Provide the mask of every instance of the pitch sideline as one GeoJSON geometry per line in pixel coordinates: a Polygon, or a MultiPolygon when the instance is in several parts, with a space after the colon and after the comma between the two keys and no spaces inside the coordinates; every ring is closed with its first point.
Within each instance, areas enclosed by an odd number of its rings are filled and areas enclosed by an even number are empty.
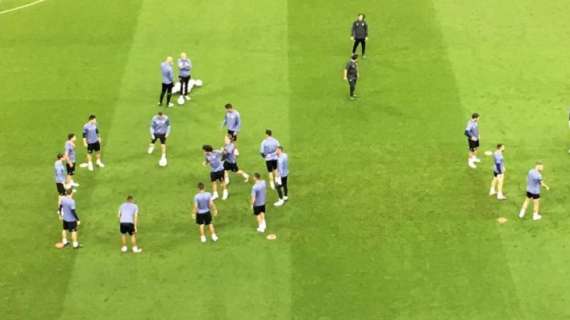
{"type": "Polygon", "coordinates": [[[30,7],[43,2],[48,1],[46,0],[37,0],[30,3],[13,8],[0,11],[0,15],[6,14],[9,13],[20,10],[25,8],[30,7]]]}

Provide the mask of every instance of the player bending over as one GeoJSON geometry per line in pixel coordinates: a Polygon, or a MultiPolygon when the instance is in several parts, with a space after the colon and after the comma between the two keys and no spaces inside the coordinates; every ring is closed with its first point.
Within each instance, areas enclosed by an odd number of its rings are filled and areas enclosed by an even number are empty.
{"type": "Polygon", "coordinates": [[[533,201],[533,220],[539,220],[543,217],[539,213],[540,198],[541,186],[547,190],[551,189],[543,182],[543,178],[541,174],[544,168],[543,164],[541,162],[537,162],[534,168],[529,171],[527,179],[527,190],[526,197],[524,201],[521,209],[519,215],[521,219],[525,216],[529,201],[533,201]]]}
{"type": "Polygon", "coordinates": [[[203,165],[209,164],[211,169],[210,175],[210,179],[212,184],[213,195],[212,200],[215,200],[219,197],[217,192],[218,188],[218,183],[222,185],[223,191],[223,200],[227,199],[229,195],[224,179],[224,166],[222,160],[222,153],[217,150],[213,150],[212,145],[204,145],[202,148],[204,152],[205,160],[203,163],[203,165]]]}
{"type": "Polygon", "coordinates": [[[198,193],[195,195],[194,200],[192,215],[196,222],[199,226],[200,236],[201,243],[205,243],[207,240],[205,233],[205,226],[208,226],[213,242],[218,240],[212,220],[212,211],[215,217],[216,215],[217,217],[218,211],[213,201],[212,195],[208,192],[205,191],[204,184],[201,182],[197,184],[198,189],[198,193]]]}
{"type": "Polygon", "coordinates": [[[272,136],[272,130],[266,128],[266,135],[265,139],[261,143],[260,148],[260,152],[261,156],[265,159],[266,163],[266,167],[268,172],[270,184],[271,189],[275,189],[274,181],[277,174],[277,156],[276,151],[278,146],[280,146],[279,141],[272,136]]]}
{"type": "Polygon", "coordinates": [[[492,196],[496,195],[498,200],[505,200],[506,198],[503,192],[503,185],[506,168],[504,163],[504,159],[503,154],[505,147],[503,144],[498,144],[493,156],[494,160],[493,173],[493,178],[491,184],[489,195],[492,196]]]}
{"type": "Polygon", "coordinates": [[[96,115],[90,115],[88,121],[83,128],[83,141],[84,145],[87,149],[87,163],[86,165],[90,171],[93,171],[92,154],[95,153],[96,157],[96,165],[102,168],[105,167],[101,160],[101,145],[102,141],[100,135],[97,125],[96,115]]]}
{"type": "Polygon", "coordinates": [[[277,172],[278,174],[276,178],[278,197],[279,195],[279,200],[273,204],[276,206],[282,206],[288,199],[288,172],[289,174],[288,165],[288,155],[282,151],[284,147],[280,146],[277,148],[278,164],[278,168],[277,172]]]}
{"type": "Polygon", "coordinates": [[[163,112],[158,112],[158,114],[152,117],[150,128],[151,140],[150,144],[148,148],[148,154],[152,154],[154,150],[155,144],[157,140],[160,140],[162,156],[161,157],[161,162],[166,162],[166,141],[169,135],[171,130],[171,126],[170,121],[167,115],[163,114],[163,112]]]}
{"type": "Polygon", "coordinates": [[[477,154],[480,142],[479,139],[480,138],[479,133],[478,125],[480,117],[478,113],[473,113],[468,123],[465,132],[466,137],[467,135],[468,141],[469,152],[468,161],[468,166],[475,169],[477,167],[476,164],[481,161],[477,156],[477,154]]]}
{"type": "Polygon", "coordinates": [[[128,251],[127,242],[127,234],[131,236],[132,252],[135,253],[142,253],[142,248],[137,247],[137,241],[136,236],[138,225],[138,217],[139,211],[138,207],[134,202],[134,198],[129,195],[124,203],[119,207],[118,216],[120,225],[121,241],[122,245],[121,248],[121,252],[125,253],[128,251]]]}
{"type": "Polygon", "coordinates": [[[249,179],[249,175],[240,169],[237,163],[237,157],[239,153],[234,141],[232,135],[228,133],[224,139],[224,146],[222,150],[224,158],[224,181],[227,186],[230,181],[229,176],[229,172],[233,172],[243,177],[245,182],[247,183],[249,179]]]}
{"type": "Polygon", "coordinates": [[[61,199],[60,210],[60,218],[63,222],[62,239],[62,243],[64,247],[70,244],[67,239],[67,233],[69,232],[71,236],[73,249],[77,249],[81,247],[78,240],[78,232],[77,228],[80,224],[80,220],[77,214],[76,209],[76,205],[75,201],[72,197],[73,192],[71,189],[67,189],[65,196],[61,199]]]}
{"type": "Polygon", "coordinates": [[[256,217],[258,224],[257,232],[264,233],[266,229],[266,222],[265,218],[266,206],[266,182],[261,179],[261,175],[258,173],[254,173],[254,185],[251,192],[251,202],[253,213],[256,217]]]}

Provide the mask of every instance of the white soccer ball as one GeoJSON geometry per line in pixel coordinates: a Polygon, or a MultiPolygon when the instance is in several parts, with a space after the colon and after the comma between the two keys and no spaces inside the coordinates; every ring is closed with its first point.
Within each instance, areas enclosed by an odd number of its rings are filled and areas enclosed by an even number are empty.
{"type": "Polygon", "coordinates": [[[177,100],[177,102],[179,105],[183,105],[185,102],[185,98],[181,95],[180,95],[177,100]]]}
{"type": "Polygon", "coordinates": [[[198,87],[202,87],[203,85],[203,81],[198,79],[199,80],[195,80],[195,86],[198,87]]]}
{"type": "Polygon", "coordinates": [[[159,166],[163,167],[167,166],[167,159],[165,158],[161,158],[158,163],[159,165],[159,166]]]}

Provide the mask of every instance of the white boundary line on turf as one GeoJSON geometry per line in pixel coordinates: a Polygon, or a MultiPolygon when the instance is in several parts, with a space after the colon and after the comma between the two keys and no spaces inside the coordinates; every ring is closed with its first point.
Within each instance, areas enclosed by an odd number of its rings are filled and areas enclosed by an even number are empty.
{"type": "Polygon", "coordinates": [[[36,0],[36,1],[17,7],[9,9],[2,11],[0,11],[0,15],[1,15],[16,11],[41,3],[46,1],[48,0],[36,0]]]}

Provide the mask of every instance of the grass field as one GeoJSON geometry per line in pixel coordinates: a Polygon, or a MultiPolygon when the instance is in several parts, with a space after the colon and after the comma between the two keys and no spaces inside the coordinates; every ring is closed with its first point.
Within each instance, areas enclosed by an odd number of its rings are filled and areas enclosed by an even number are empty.
{"type": "MultiPolygon", "coordinates": [[[[387,0],[352,2],[336,0],[100,1],[51,0],[0,16],[0,138],[2,222],[0,226],[0,314],[2,319],[394,319],[568,319],[570,296],[568,192],[567,113],[570,72],[569,46],[570,10],[566,1],[515,1],[387,0]],[[221,241],[202,245],[189,212],[196,182],[208,180],[208,170],[202,167],[201,144],[222,145],[223,105],[229,101],[236,105],[245,123],[239,140],[240,166],[249,172],[265,170],[257,151],[265,128],[271,128],[290,155],[290,202],[282,208],[270,208],[267,216],[269,229],[279,240],[269,241],[257,234],[248,203],[250,187],[234,177],[229,201],[217,201],[221,214],[215,221],[221,241]],[[104,170],[78,172],[79,191],[76,198],[82,222],[80,237],[84,248],[78,251],[53,249],[61,228],[55,214],[56,194],[52,175],[54,155],[62,150],[67,132],[79,133],[89,113],[96,113],[103,139],[104,170]],[[169,144],[169,167],[158,168],[158,155],[146,155],[149,120],[157,111],[160,60],[186,50],[194,63],[194,76],[205,81],[185,107],[168,110],[173,129],[169,144]],[[473,111],[481,113],[482,150],[490,150],[498,142],[506,143],[506,193],[509,199],[500,203],[487,196],[492,164],[487,157],[476,171],[466,167],[465,123],[473,111]],[[371,30],[367,60],[362,59],[357,101],[349,101],[341,73],[350,53],[349,27],[356,13],[366,11],[371,30]],[[120,253],[116,210],[127,194],[134,194],[141,209],[140,243],[146,252],[138,256],[120,253]],[[545,162],[545,177],[552,190],[543,196],[543,221],[515,218],[524,195],[526,172],[539,158],[545,162]],[[508,223],[499,226],[497,217],[508,217],[508,223]]],[[[0,0],[0,12],[32,1],[0,0]]],[[[85,149],[79,148],[78,157],[83,160],[85,149]]]]}

